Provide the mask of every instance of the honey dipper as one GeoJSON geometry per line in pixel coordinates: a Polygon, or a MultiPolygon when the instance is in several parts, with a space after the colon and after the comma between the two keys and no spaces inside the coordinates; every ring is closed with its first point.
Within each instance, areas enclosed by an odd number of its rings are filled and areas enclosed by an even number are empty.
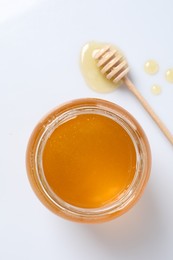
{"type": "Polygon", "coordinates": [[[97,61],[97,65],[99,68],[102,74],[104,74],[107,79],[111,80],[115,83],[118,83],[121,79],[128,88],[138,99],[146,110],[157,124],[162,131],[170,142],[173,144],[173,136],[167,128],[159,118],[148,103],[140,93],[135,86],[127,76],[127,75],[129,71],[129,67],[127,62],[125,58],[120,52],[120,51],[115,48],[110,46],[111,45],[104,45],[106,46],[102,48],[97,51],[97,52],[93,54],[93,58],[97,61]]]}

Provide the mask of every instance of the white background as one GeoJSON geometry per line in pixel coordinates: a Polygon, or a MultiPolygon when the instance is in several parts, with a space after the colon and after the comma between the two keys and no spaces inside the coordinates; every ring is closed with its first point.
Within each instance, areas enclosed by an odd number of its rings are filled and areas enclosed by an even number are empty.
{"type": "Polygon", "coordinates": [[[7,260],[47,260],[136,260],[173,260],[173,254],[173,152],[173,148],[146,112],[128,90],[123,86],[114,92],[107,94],[101,94],[94,92],[87,87],[80,72],[79,63],[79,54],[82,47],[86,42],[93,40],[113,43],[121,48],[127,57],[131,68],[131,77],[143,95],[173,133],[173,86],[165,81],[164,76],[166,68],[173,67],[173,36],[172,32],[173,18],[172,12],[173,4],[171,0],[130,1],[126,0],[109,0],[105,1],[93,0],[82,1],[78,0],[18,0],[4,1],[0,0],[0,116],[1,121],[0,136],[0,260],[7,260]],[[153,161],[150,181],[143,196],[136,206],[123,216],[108,223],[93,225],[76,224],[62,219],[48,211],[39,201],[31,189],[27,178],[25,166],[25,152],[29,136],[38,120],[46,113],[54,107],[66,101],[82,97],[98,97],[112,101],[122,106],[134,115],[145,131],[151,145],[153,161]],[[151,57],[159,62],[160,70],[156,76],[150,76],[144,73],[143,66],[145,61],[151,57]],[[162,92],[158,97],[151,94],[150,88],[153,83],[159,83],[162,87],[162,92]]]}

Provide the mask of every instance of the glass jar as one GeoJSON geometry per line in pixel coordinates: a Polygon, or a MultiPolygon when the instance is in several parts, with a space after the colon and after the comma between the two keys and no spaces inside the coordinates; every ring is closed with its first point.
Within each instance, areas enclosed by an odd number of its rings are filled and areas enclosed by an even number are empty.
{"type": "Polygon", "coordinates": [[[138,122],[126,110],[115,104],[104,100],[92,98],[85,98],[71,101],[56,108],[42,119],[35,128],[30,138],[27,149],[26,162],[28,176],[32,187],[37,196],[46,207],[56,214],[67,219],[78,222],[91,223],[97,223],[107,221],[119,216],[124,213],[132,207],[140,197],[145,187],[149,177],[151,165],[151,154],[149,144],[145,134],[138,122]],[[121,196],[103,206],[94,208],[84,208],[72,205],[68,203],[56,195],[48,184],[44,174],[42,163],[42,157],[44,148],[47,141],[52,132],[65,122],[79,115],[88,114],[98,114],[110,118],[123,127],[130,137],[134,145],[136,154],[136,164],[134,177],[129,187],[122,192],[121,196]]]}

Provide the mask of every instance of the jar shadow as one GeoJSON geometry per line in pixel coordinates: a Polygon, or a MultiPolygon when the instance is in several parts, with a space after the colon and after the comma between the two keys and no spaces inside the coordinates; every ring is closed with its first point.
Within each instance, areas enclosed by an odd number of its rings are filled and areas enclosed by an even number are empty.
{"type": "Polygon", "coordinates": [[[141,247],[146,250],[150,250],[158,245],[158,239],[162,239],[164,244],[164,228],[162,220],[162,214],[156,202],[154,195],[148,186],[145,193],[138,203],[134,206],[131,210],[120,217],[110,222],[94,225],[85,225],[84,228],[89,232],[92,239],[96,239],[98,243],[110,250],[119,251],[125,251],[126,256],[132,249],[136,250],[140,250],[141,247]]]}

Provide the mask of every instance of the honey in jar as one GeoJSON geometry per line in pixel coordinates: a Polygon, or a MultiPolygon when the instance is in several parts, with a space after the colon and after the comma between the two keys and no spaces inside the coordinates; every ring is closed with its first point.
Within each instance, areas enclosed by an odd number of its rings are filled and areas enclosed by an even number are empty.
{"type": "Polygon", "coordinates": [[[34,130],[29,142],[27,152],[27,166],[28,176],[35,192],[44,205],[57,214],[68,219],[80,222],[101,222],[111,219],[120,215],[129,209],[137,200],[140,196],[147,182],[150,170],[151,159],[149,145],[146,137],[142,129],[134,118],[126,111],[120,107],[112,103],[103,100],[95,99],[80,99],[68,103],[57,108],[43,119],[41,121],[34,130]]]}
{"type": "Polygon", "coordinates": [[[47,182],[55,194],[65,201],[75,206],[86,208],[91,208],[100,207],[112,201],[120,195],[125,190],[129,187],[134,177],[136,168],[136,154],[134,145],[130,137],[121,125],[109,118],[102,115],[90,113],[79,115],[65,122],[57,128],[54,131],[49,137],[45,145],[43,152],[43,169],[47,182]]]}

